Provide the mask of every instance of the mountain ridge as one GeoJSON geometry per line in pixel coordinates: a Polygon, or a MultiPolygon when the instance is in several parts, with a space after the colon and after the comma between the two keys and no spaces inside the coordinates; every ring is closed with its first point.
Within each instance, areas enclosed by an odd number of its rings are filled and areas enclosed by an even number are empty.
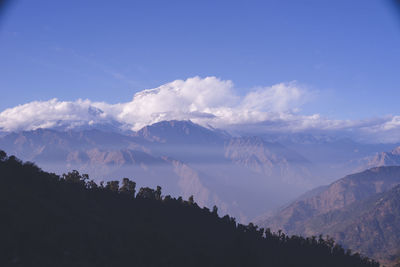
{"type": "Polygon", "coordinates": [[[400,166],[384,166],[372,168],[362,172],[350,175],[336,181],[328,186],[320,187],[303,195],[288,205],[266,218],[258,218],[257,225],[270,228],[274,231],[282,230],[287,233],[305,236],[318,235],[329,235],[347,248],[350,248],[381,261],[392,266],[400,255],[400,240],[396,237],[400,236],[400,193],[400,166]]]}
{"type": "Polygon", "coordinates": [[[363,200],[377,193],[383,192],[400,183],[400,166],[392,166],[388,167],[375,167],[359,173],[349,175],[334,182],[328,186],[321,187],[314,193],[307,193],[280,210],[271,218],[267,219],[263,222],[259,220],[258,223],[262,225],[268,225],[271,229],[276,230],[281,227],[282,230],[292,234],[299,234],[296,229],[298,224],[304,219],[334,210],[342,208],[354,202],[363,200]],[[380,177],[386,174],[385,179],[380,177]]]}

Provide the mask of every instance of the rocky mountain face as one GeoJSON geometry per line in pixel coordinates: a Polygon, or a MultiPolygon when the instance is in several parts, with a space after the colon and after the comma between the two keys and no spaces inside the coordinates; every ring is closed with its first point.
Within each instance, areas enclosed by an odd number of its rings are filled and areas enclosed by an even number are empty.
{"type": "Polygon", "coordinates": [[[306,194],[274,214],[258,220],[258,225],[270,228],[275,231],[281,229],[287,233],[307,236],[320,234],[332,236],[338,242],[347,247],[363,253],[367,255],[386,262],[393,262],[400,254],[399,238],[400,234],[400,197],[399,191],[400,179],[400,167],[396,166],[373,168],[360,173],[349,175],[327,186],[318,188],[306,194]]]}
{"type": "Polygon", "coordinates": [[[388,266],[392,266],[400,263],[400,185],[398,185],[388,191],[374,195],[364,200],[356,202],[341,209],[331,211],[317,216],[304,225],[304,233],[309,236],[322,234],[331,236],[335,240],[349,248],[375,259],[388,266]]]}
{"type": "Polygon", "coordinates": [[[366,166],[368,167],[389,166],[400,166],[400,146],[389,152],[384,152],[378,153],[373,157],[367,159],[367,163],[366,166]]]}
{"type": "Polygon", "coordinates": [[[276,142],[266,142],[256,137],[233,137],[221,130],[203,127],[188,121],[166,121],[147,126],[134,134],[123,134],[118,132],[95,130],[69,131],[39,130],[15,133],[11,133],[0,138],[0,148],[23,159],[35,162],[46,170],[61,173],[74,169],[87,173],[97,181],[129,177],[137,181],[138,186],[162,186],[165,193],[187,197],[194,195],[197,203],[211,207],[216,204],[222,212],[234,215],[243,221],[283,203],[294,197],[311,186],[311,178],[307,160],[297,153],[276,142]],[[279,194],[284,189],[286,194],[279,194]]]}

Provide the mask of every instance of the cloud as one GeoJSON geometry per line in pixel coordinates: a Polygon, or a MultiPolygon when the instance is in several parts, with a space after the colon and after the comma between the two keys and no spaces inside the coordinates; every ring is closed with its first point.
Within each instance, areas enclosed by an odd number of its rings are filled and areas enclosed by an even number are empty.
{"type": "Polygon", "coordinates": [[[0,115],[0,127],[4,131],[30,130],[40,128],[49,128],[67,124],[71,126],[99,123],[105,123],[113,119],[123,124],[125,128],[137,130],[147,125],[164,120],[190,120],[205,125],[212,125],[216,127],[222,127],[226,125],[242,123],[257,122],[275,118],[281,118],[283,114],[295,112],[303,103],[308,93],[305,89],[299,87],[296,83],[280,84],[269,87],[256,88],[242,98],[237,94],[231,81],[222,80],[215,77],[194,77],[186,80],[177,80],[163,85],[157,88],[144,90],[135,94],[131,101],[112,105],[104,102],[92,102],[88,100],[80,100],[73,102],[60,101],[54,98],[48,101],[36,101],[5,110],[0,115]]]}
{"type": "Polygon", "coordinates": [[[107,116],[103,111],[93,106],[89,100],[80,100],[73,102],[58,101],[57,99],[52,99],[48,101],[36,101],[5,110],[0,115],[0,128],[4,131],[32,130],[40,128],[52,128],[67,125],[71,128],[85,124],[94,123],[100,120],[105,120],[107,116]]]}
{"type": "Polygon", "coordinates": [[[314,93],[295,82],[277,84],[272,86],[252,88],[244,97],[237,94],[232,81],[219,79],[215,77],[194,77],[184,80],[177,80],[163,85],[157,88],[144,90],[135,94],[132,100],[124,103],[114,104],[109,104],[105,102],[93,102],[89,100],[79,100],[71,102],[54,99],[47,101],[36,101],[5,110],[0,113],[0,130],[5,131],[14,131],[61,127],[70,128],[100,124],[109,124],[120,125],[123,129],[138,130],[147,125],[165,120],[191,120],[201,125],[236,130],[245,128],[254,132],[291,132],[308,131],[343,132],[356,135],[361,139],[372,139],[378,142],[393,141],[400,141],[400,116],[389,116],[381,118],[362,120],[338,120],[326,118],[318,114],[306,115],[301,115],[301,107],[315,97],[314,93]]]}

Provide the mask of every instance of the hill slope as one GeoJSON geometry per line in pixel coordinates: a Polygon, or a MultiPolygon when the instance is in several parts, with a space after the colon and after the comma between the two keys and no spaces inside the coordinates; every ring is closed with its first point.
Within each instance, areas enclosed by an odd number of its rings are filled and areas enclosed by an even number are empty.
{"type": "Polygon", "coordinates": [[[302,230],[305,221],[315,216],[339,209],[358,201],[364,200],[372,196],[377,193],[383,192],[388,190],[400,183],[400,167],[397,166],[381,167],[374,168],[358,173],[350,175],[336,181],[328,186],[321,187],[313,192],[307,193],[296,200],[273,215],[263,219],[258,220],[258,225],[267,226],[274,230],[281,229],[290,234],[303,234],[302,230]]]}
{"type": "Polygon", "coordinates": [[[373,168],[360,173],[349,175],[329,185],[313,190],[271,216],[259,220],[256,224],[267,227],[271,227],[274,231],[281,229],[289,234],[296,234],[306,236],[323,234],[331,236],[346,247],[353,249],[380,260],[392,263],[400,254],[400,227],[400,205],[399,201],[400,167],[395,166],[373,168]]]}
{"type": "Polygon", "coordinates": [[[267,231],[264,238],[264,232],[251,224],[247,226],[236,224],[234,219],[227,216],[219,219],[216,209],[212,212],[197,206],[192,199],[185,201],[168,197],[161,198],[160,187],[156,191],[144,187],[135,195],[135,184],[126,179],[121,187],[115,181],[99,187],[84,176],[74,171],[62,177],[44,172],[31,163],[23,163],[14,157],[7,157],[4,152],[0,152],[0,209],[2,213],[0,232],[1,238],[0,247],[1,251],[0,260],[1,266],[203,266],[377,266],[376,262],[347,253],[330,241],[275,235],[267,231]]]}
{"type": "Polygon", "coordinates": [[[384,193],[377,194],[365,200],[354,203],[341,209],[322,214],[313,218],[304,225],[304,233],[307,235],[317,235],[322,234],[331,236],[338,242],[357,251],[381,261],[387,264],[392,264],[396,261],[400,264],[400,185],[384,193]]]}

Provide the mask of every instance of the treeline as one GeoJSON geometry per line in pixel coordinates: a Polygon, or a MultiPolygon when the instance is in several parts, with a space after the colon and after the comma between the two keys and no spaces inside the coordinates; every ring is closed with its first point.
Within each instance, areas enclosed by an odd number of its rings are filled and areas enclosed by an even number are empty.
{"type": "Polygon", "coordinates": [[[297,236],[288,236],[281,232],[273,233],[268,229],[259,228],[253,224],[243,225],[238,223],[230,216],[219,217],[217,206],[211,210],[199,207],[191,196],[188,200],[162,195],[161,188],[152,189],[147,187],[141,188],[136,192],[136,184],[128,178],[97,184],[86,175],[75,171],[60,176],[45,172],[32,163],[21,161],[13,156],[8,157],[4,152],[0,151],[0,210],[1,214],[0,229],[0,266],[7,266],[251,266],[380,266],[377,262],[342,248],[331,239],[319,237],[304,238],[297,236]]]}

